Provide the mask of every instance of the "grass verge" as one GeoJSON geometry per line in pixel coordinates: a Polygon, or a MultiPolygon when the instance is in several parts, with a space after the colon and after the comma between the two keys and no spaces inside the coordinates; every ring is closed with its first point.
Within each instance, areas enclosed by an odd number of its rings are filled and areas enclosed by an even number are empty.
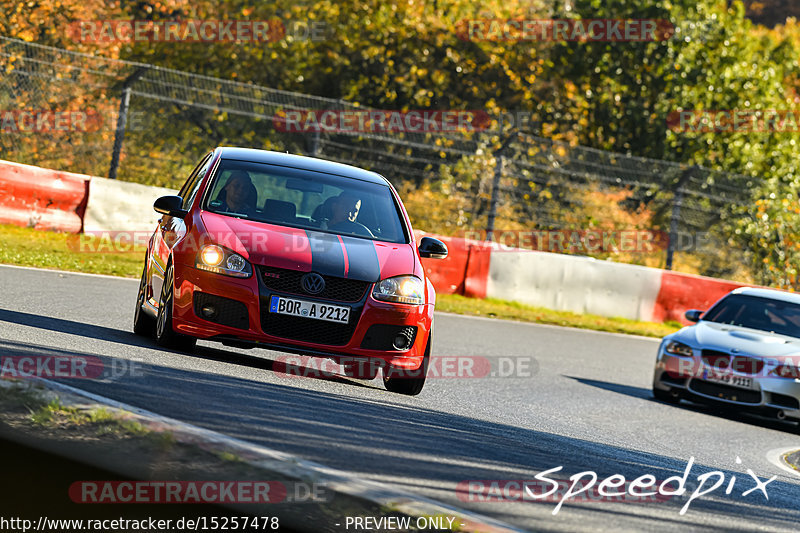
{"type": "Polygon", "coordinates": [[[49,231],[44,231],[10,225],[0,225],[0,241],[3,245],[0,249],[0,263],[98,274],[102,274],[136,278],[140,276],[145,249],[141,247],[128,247],[121,251],[111,251],[120,248],[107,239],[49,231]]]}
{"type": "MultiPolygon", "coordinates": [[[[0,250],[0,263],[138,278],[142,267],[144,248],[138,247],[118,251],[120,247],[106,239],[45,231],[0,224],[0,240],[4,245],[0,250]]],[[[572,327],[594,330],[657,337],[672,333],[681,327],[678,322],[659,323],[645,322],[552,310],[534,307],[519,303],[493,299],[480,300],[456,295],[438,295],[437,300],[437,310],[452,313],[572,327]]]]}
{"type": "Polygon", "coordinates": [[[162,449],[171,445],[175,440],[170,432],[155,432],[148,429],[138,422],[130,420],[103,407],[79,408],[62,404],[59,397],[46,398],[46,393],[35,389],[27,384],[4,380],[0,387],[0,407],[5,414],[19,407],[28,413],[26,418],[35,425],[44,428],[82,427],[87,434],[117,436],[126,436],[143,437],[155,443],[162,449]]]}
{"type": "Polygon", "coordinates": [[[678,322],[659,323],[639,321],[616,317],[611,318],[595,315],[558,311],[507,301],[489,298],[481,300],[457,295],[437,295],[436,307],[437,311],[484,317],[554,325],[601,331],[656,337],[660,337],[676,331],[682,327],[678,322]]]}

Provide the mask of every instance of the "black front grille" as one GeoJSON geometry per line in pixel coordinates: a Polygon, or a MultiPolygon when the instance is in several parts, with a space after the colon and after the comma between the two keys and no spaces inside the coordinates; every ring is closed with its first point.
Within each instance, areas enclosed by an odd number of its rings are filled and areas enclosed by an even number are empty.
{"type": "Polygon", "coordinates": [[[282,338],[334,346],[342,346],[348,344],[353,335],[356,326],[360,317],[361,308],[352,308],[349,320],[347,324],[272,313],[269,310],[268,299],[262,299],[261,312],[261,322],[264,333],[282,338]]]}
{"type": "Polygon", "coordinates": [[[261,279],[266,287],[272,290],[292,294],[310,296],[316,299],[324,299],[343,302],[356,302],[361,300],[371,283],[363,281],[331,276],[322,276],[325,282],[325,288],[320,294],[310,295],[303,290],[301,283],[301,278],[306,273],[293,270],[260,266],[261,279]]]}
{"type": "Polygon", "coordinates": [[[396,350],[393,344],[395,338],[399,335],[401,335],[408,339],[408,347],[404,351],[410,349],[413,345],[417,330],[416,326],[403,326],[380,324],[373,324],[367,331],[362,342],[360,347],[364,349],[389,351],[396,350]]]}
{"type": "Polygon", "coordinates": [[[739,355],[732,355],[725,352],[704,349],[702,352],[702,360],[708,366],[721,371],[730,369],[736,372],[749,375],[755,375],[760,373],[763,369],[764,365],[764,360],[752,357],[739,355]]]}
{"type": "Polygon", "coordinates": [[[800,403],[796,398],[789,396],[781,394],[775,393],[771,393],[771,399],[770,403],[774,405],[778,405],[785,408],[790,409],[800,409],[800,403]]]}
{"type": "Polygon", "coordinates": [[[206,293],[198,292],[194,292],[194,310],[196,315],[201,318],[215,323],[240,329],[249,329],[249,314],[246,305],[242,302],[206,293]],[[207,317],[202,311],[203,307],[212,306],[215,314],[207,317]]]}
{"type": "Polygon", "coordinates": [[[725,370],[729,368],[731,360],[731,354],[719,351],[705,349],[701,352],[703,361],[706,365],[719,370],[725,370]]]}
{"type": "Polygon", "coordinates": [[[759,404],[761,401],[761,395],[760,391],[747,390],[720,384],[693,379],[690,383],[690,390],[705,395],[726,400],[744,403],[759,404]]]}

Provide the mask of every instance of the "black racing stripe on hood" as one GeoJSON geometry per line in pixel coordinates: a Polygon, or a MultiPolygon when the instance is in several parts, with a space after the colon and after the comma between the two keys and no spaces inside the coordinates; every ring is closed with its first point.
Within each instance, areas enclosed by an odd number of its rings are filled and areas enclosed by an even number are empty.
{"type": "Polygon", "coordinates": [[[377,251],[374,242],[370,240],[341,236],[343,242],[347,253],[349,266],[348,271],[347,278],[364,281],[375,282],[379,281],[381,274],[377,251]]]}
{"type": "Polygon", "coordinates": [[[345,277],[345,267],[344,254],[341,243],[336,235],[311,231],[307,230],[306,233],[311,251],[312,257],[312,261],[311,270],[320,274],[330,276],[341,277],[345,277]]]}

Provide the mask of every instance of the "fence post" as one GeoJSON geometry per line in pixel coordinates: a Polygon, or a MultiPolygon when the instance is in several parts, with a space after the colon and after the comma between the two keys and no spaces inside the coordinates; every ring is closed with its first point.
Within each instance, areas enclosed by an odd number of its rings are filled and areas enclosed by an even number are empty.
{"type": "Polygon", "coordinates": [[[684,195],[684,185],[692,175],[699,167],[695,166],[691,166],[683,172],[678,181],[673,201],[668,242],[666,254],[666,261],[665,270],[672,270],[675,245],[678,235],[678,225],[680,221],[680,216],[684,195]]]}
{"type": "Polygon", "coordinates": [[[493,237],[497,209],[497,205],[499,201],[499,187],[502,175],[503,163],[502,151],[498,151],[496,155],[496,162],[492,187],[489,214],[488,212],[487,230],[485,238],[486,241],[491,241],[493,237]]]}
{"type": "Polygon", "coordinates": [[[116,127],[114,143],[109,171],[108,179],[116,179],[119,165],[119,160],[126,129],[127,120],[127,116],[130,104],[131,86],[143,76],[147,71],[149,67],[141,66],[136,69],[132,74],[125,79],[122,85],[123,91],[119,109],[119,113],[116,127]]]}
{"type": "Polygon", "coordinates": [[[315,157],[319,154],[320,140],[320,129],[316,128],[313,132],[312,136],[308,144],[310,145],[309,150],[311,156],[315,157]]]}
{"type": "MultiPolygon", "coordinates": [[[[487,241],[492,241],[495,223],[500,193],[500,185],[504,162],[503,153],[516,136],[516,132],[512,132],[503,142],[496,152],[496,162],[491,195],[490,206],[488,215],[487,228],[485,239],[487,241]]],[[[503,130],[503,124],[501,119],[499,122],[499,135],[502,136],[503,130]]]]}
{"type": "Polygon", "coordinates": [[[116,179],[119,164],[119,160],[126,129],[127,115],[130,103],[130,97],[131,91],[130,86],[125,86],[123,92],[120,104],[111,161],[108,177],[110,179],[116,179]]]}

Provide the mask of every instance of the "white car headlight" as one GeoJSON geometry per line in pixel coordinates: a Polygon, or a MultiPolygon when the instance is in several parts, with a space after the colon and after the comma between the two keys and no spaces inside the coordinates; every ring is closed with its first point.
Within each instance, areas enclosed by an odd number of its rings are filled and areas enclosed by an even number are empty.
{"type": "Polygon", "coordinates": [[[376,300],[415,305],[419,305],[424,303],[424,286],[422,280],[414,276],[399,276],[385,279],[376,284],[372,294],[376,300]]]}
{"type": "Polygon", "coordinates": [[[252,274],[252,267],[248,261],[240,255],[232,251],[217,245],[207,245],[202,248],[197,256],[196,263],[196,267],[201,270],[227,275],[235,277],[246,278],[252,274]]]}
{"type": "Polygon", "coordinates": [[[689,357],[693,356],[693,352],[691,348],[687,345],[676,341],[670,341],[665,348],[665,352],[670,354],[689,357]]]}
{"type": "Polygon", "coordinates": [[[215,245],[208,245],[203,248],[201,252],[201,259],[203,264],[207,266],[218,266],[222,261],[224,257],[224,253],[223,249],[219,246],[215,245]]]}

